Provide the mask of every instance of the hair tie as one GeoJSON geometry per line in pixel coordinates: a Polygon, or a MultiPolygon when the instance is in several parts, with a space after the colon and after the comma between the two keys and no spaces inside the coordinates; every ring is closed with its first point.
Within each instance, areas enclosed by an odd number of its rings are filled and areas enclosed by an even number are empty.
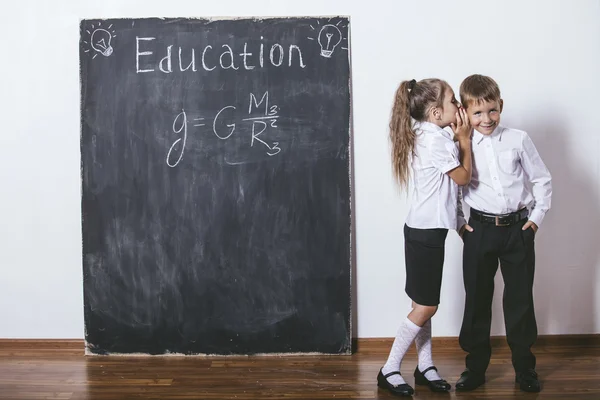
{"type": "Polygon", "coordinates": [[[415,79],[412,79],[408,84],[408,89],[411,90],[415,87],[416,83],[417,83],[415,79]]]}

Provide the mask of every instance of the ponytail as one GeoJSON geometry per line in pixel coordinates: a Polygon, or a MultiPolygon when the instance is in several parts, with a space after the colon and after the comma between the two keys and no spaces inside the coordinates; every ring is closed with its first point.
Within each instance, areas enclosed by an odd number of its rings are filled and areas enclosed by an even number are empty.
{"type": "Polygon", "coordinates": [[[416,80],[402,82],[396,92],[390,123],[390,139],[392,147],[392,164],[394,177],[401,186],[407,188],[409,179],[409,164],[410,156],[413,152],[415,144],[416,136],[412,128],[410,108],[410,91],[415,87],[416,80]]]}

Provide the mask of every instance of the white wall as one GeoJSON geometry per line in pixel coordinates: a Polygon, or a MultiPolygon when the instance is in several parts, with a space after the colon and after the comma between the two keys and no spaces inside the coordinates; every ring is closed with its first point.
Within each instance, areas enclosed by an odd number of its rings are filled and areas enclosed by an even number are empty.
{"type": "MultiPolygon", "coordinates": [[[[4,4],[0,33],[0,187],[0,337],[39,338],[83,338],[80,202],[78,29],[79,18],[118,17],[350,15],[353,76],[357,249],[355,337],[391,337],[410,308],[404,289],[403,222],[409,206],[392,181],[387,138],[387,127],[392,97],[398,83],[406,78],[443,77],[457,90],[462,79],[472,73],[489,74],[499,82],[506,103],[502,123],[528,131],[554,176],[553,206],[537,238],[536,307],[540,334],[600,333],[600,295],[595,289],[600,283],[600,242],[597,231],[600,226],[600,131],[596,124],[600,107],[600,2],[596,0],[496,1],[327,1],[222,0],[217,2],[182,0],[106,0],[99,2],[75,0],[36,1],[22,0],[4,4]]],[[[461,267],[461,242],[454,232],[448,238],[441,306],[433,326],[434,336],[457,336],[459,331],[464,297],[461,267]]],[[[501,306],[502,281],[499,273],[492,334],[504,334],[501,306]]]]}

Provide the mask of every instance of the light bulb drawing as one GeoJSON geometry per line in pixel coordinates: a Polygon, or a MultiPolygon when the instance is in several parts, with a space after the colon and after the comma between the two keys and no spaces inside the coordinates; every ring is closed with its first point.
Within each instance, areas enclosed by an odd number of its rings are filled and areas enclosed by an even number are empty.
{"type": "Polygon", "coordinates": [[[108,57],[113,53],[113,49],[110,44],[111,38],[111,34],[107,30],[99,28],[99,29],[94,30],[91,36],[91,45],[93,49],[100,53],[104,56],[108,57]]]}
{"type": "Polygon", "coordinates": [[[321,48],[321,55],[325,57],[330,58],[334,51],[336,46],[341,42],[342,36],[340,30],[334,25],[329,24],[322,27],[318,37],[318,42],[321,48]]]}
{"type": "MultiPolygon", "coordinates": [[[[320,55],[326,58],[331,58],[338,45],[344,40],[347,39],[342,33],[342,32],[338,27],[342,21],[340,21],[335,24],[327,23],[320,28],[317,40],[320,47],[320,55]]],[[[313,25],[309,25],[312,30],[316,30],[313,25]]],[[[339,47],[344,50],[348,50],[348,47],[339,47]]],[[[316,40],[312,36],[307,38],[311,40],[316,40]]],[[[320,25],[319,20],[316,24],[320,25]]],[[[345,24],[343,28],[348,27],[345,24]]],[[[331,20],[327,21],[331,23],[331,20]]]]}
{"type": "MultiPolygon", "coordinates": [[[[101,22],[99,22],[97,28],[93,25],[85,31],[89,36],[88,41],[84,40],[83,39],[83,43],[90,46],[92,51],[93,50],[96,52],[92,58],[93,59],[99,54],[108,57],[112,54],[114,50],[111,44],[112,39],[116,37],[114,30],[111,30],[112,24],[107,27],[106,29],[101,27],[101,22]]],[[[84,52],[89,52],[91,49],[85,49],[84,52]]]]}

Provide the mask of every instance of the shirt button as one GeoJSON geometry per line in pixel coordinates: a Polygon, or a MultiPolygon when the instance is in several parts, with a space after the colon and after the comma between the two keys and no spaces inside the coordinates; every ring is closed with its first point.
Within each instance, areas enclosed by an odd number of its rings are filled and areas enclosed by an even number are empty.
{"type": "Polygon", "coordinates": [[[503,195],[500,193],[498,193],[498,197],[501,197],[503,195]]]}
{"type": "Polygon", "coordinates": [[[499,178],[495,177],[494,176],[493,180],[497,180],[499,178]]]}

